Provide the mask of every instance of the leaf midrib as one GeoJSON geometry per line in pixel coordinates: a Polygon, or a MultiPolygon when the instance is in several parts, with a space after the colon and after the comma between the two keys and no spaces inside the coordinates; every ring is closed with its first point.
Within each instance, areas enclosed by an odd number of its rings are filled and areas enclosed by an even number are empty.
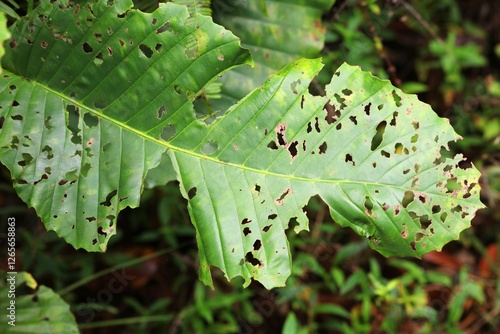
{"type": "MultiPolygon", "coordinates": [[[[366,181],[360,181],[340,179],[331,179],[327,180],[303,177],[293,175],[281,174],[269,171],[265,171],[247,166],[224,161],[186,149],[172,145],[165,141],[158,139],[114,119],[99,111],[69,97],[55,90],[36,81],[27,80],[36,86],[53,94],[64,100],[69,102],[80,108],[88,111],[102,119],[107,121],[122,129],[127,130],[144,139],[155,143],[168,149],[200,159],[250,172],[268,176],[294,180],[296,181],[333,184],[354,184],[366,186],[381,186],[405,191],[411,189],[406,187],[390,184],[366,181]]],[[[5,69],[4,74],[16,77],[20,76],[5,69]]],[[[446,196],[441,193],[435,193],[427,192],[436,196],[446,196]]]]}

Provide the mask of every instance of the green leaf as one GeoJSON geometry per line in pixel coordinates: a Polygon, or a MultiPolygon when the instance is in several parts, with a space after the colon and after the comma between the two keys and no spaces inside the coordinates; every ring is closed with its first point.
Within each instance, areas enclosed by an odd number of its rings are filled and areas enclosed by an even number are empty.
{"type": "MultiPolygon", "coordinates": [[[[7,20],[4,13],[0,11],[0,59],[4,56],[5,52],[4,46],[3,43],[11,37],[10,33],[7,28],[7,20]]],[[[2,72],[2,68],[0,65],[0,75],[2,72]]]]}
{"type": "Polygon", "coordinates": [[[312,97],[308,91],[309,83],[322,66],[319,60],[302,59],[283,69],[243,99],[210,126],[196,121],[178,133],[170,143],[174,148],[168,151],[178,174],[182,193],[187,198],[192,221],[196,228],[201,262],[200,278],[211,286],[210,266],[219,267],[229,279],[241,274],[248,285],[253,277],[268,288],[284,285],[290,271],[290,253],[285,231],[294,222],[296,232],[308,229],[308,220],[303,209],[313,195],[319,195],[329,205],[331,214],[337,223],[347,226],[368,239],[370,246],[387,256],[417,256],[442,247],[445,243],[458,238],[461,231],[469,226],[475,211],[483,206],[479,200],[478,171],[473,167],[464,170],[458,166],[464,159],[460,154],[451,159],[441,157],[449,142],[460,138],[453,130],[446,119],[441,119],[425,104],[418,101],[416,96],[404,94],[387,81],[378,79],[359,69],[345,64],[340,67],[327,87],[325,97],[312,97]]]}
{"type": "Polygon", "coordinates": [[[316,313],[325,314],[329,314],[341,317],[348,319],[350,318],[350,314],[346,309],[341,306],[336,304],[326,303],[324,304],[320,304],[315,307],[314,310],[316,313]]]}
{"type": "MultiPolygon", "coordinates": [[[[137,207],[146,174],[158,164],[167,147],[166,141],[181,128],[195,119],[192,102],[203,87],[221,73],[235,65],[249,62],[249,53],[239,47],[239,39],[204,16],[189,17],[185,6],[166,4],[150,15],[131,9],[132,1],[103,1],[77,4],[45,1],[30,15],[10,28],[13,36],[3,62],[5,73],[0,79],[0,160],[11,172],[15,188],[21,198],[36,210],[48,229],[54,231],[75,247],[93,251],[104,251],[110,237],[116,233],[116,218],[123,207],[137,207]]],[[[154,186],[159,181],[156,175],[150,181],[154,186]]]]}
{"type": "Polygon", "coordinates": [[[7,333],[79,333],[75,319],[71,312],[68,304],[62,299],[51,289],[45,286],[39,286],[37,290],[28,294],[21,291],[23,287],[22,284],[25,283],[32,289],[36,287],[36,283],[30,274],[23,272],[6,275],[7,280],[4,286],[4,278],[2,281],[0,291],[2,297],[0,303],[0,307],[3,311],[2,321],[0,323],[0,332],[7,333]],[[16,296],[10,297],[11,292],[16,296]]]}
{"type": "Polygon", "coordinates": [[[290,312],[286,318],[282,330],[282,334],[284,334],[291,333],[296,334],[299,332],[300,324],[294,312],[290,312]]]}
{"type": "Polygon", "coordinates": [[[334,0],[324,0],[308,1],[302,0],[274,1],[239,1],[234,4],[213,0],[214,20],[220,23],[241,38],[243,46],[249,49],[256,66],[252,69],[242,67],[236,68],[223,75],[221,80],[223,83],[222,100],[210,101],[211,107],[215,110],[219,109],[223,111],[260,85],[271,75],[297,59],[304,57],[309,58],[316,58],[323,49],[326,29],[322,25],[321,16],[333,6],[334,0]]]}
{"type": "Polygon", "coordinates": [[[291,257],[285,230],[292,227],[297,232],[308,229],[308,220],[304,208],[312,196],[319,195],[328,205],[335,221],[366,237],[370,246],[385,255],[418,256],[441,247],[469,226],[475,211],[483,206],[479,200],[478,170],[460,166],[464,157],[445,158],[448,143],[459,139],[447,120],[439,118],[429,107],[384,81],[347,64],[340,67],[325,90],[327,96],[311,96],[307,88],[322,66],[320,60],[300,59],[275,74],[218,119],[196,119],[191,103],[205,86],[226,70],[236,65],[248,63],[248,52],[241,49],[237,38],[204,16],[190,18],[184,6],[168,4],[149,15],[130,9],[131,2],[101,2],[69,6],[63,1],[52,4],[46,1],[28,18],[12,27],[13,39],[4,61],[6,74],[0,78],[0,160],[10,169],[16,189],[23,200],[35,208],[47,226],[75,246],[91,250],[103,250],[116,229],[115,222],[118,212],[126,206],[136,207],[147,171],[158,165],[165,150],[169,155],[196,230],[200,256],[200,277],[205,284],[212,285],[211,267],[219,267],[229,279],[242,275],[247,286],[253,278],[269,288],[284,285],[291,269],[291,257]]]}

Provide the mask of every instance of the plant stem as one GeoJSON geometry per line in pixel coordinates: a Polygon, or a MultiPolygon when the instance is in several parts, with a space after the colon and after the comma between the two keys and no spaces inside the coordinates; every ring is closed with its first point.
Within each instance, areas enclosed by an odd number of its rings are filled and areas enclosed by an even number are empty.
{"type": "Polygon", "coordinates": [[[98,328],[116,326],[127,325],[148,322],[167,322],[172,320],[173,315],[168,315],[146,316],[126,318],[121,319],[109,320],[91,323],[79,324],[79,329],[81,330],[83,329],[98,328]]]}

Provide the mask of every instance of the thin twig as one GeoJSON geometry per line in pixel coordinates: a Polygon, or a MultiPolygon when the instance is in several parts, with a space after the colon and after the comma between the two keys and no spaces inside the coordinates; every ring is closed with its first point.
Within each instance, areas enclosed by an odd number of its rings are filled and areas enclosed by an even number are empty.
{"type": "Polygon", "coordinates": [[[423,19],[419,12],[410,4],[406,1],[405,0],[401,0],[402,5],[406,8],[409,13],[423,26],[434,39],[441,43],[445,43],[444,42],[437,34],[427,21],[423,19]]]}

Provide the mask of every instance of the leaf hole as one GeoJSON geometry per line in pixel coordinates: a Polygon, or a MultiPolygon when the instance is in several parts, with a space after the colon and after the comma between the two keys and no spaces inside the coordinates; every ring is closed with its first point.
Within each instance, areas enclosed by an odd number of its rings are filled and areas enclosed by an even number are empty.
{"type": "Polygon", "coordinates": [[[94,127],[98,125],[99,124],[99,120],[98,117],[94,116],[89,113],[86,113],[84,116],[84,123],[89,127],[94,127]]]}
{"type": "Polygon", "coordinates": [[[432,206],[432,213],[435,214],[439,213],[441,211],[441,207],[439,205],[436,205],[432,206]]]}
{"type": "Polygon", "coordinates": [[[348,154],[346,154],[345,160],[346,164],[347,162],[351,162],[353,165],[354,167],[355,165],[355,161],[354,163],[352,155],[348,154]]]}
{"type": "Polygon", "coordinates": [[[418,197],[419,201],[423,203],[424,204],[425,204],[427,196],[428,195],[422,194],[421,193],[418,197]]]}
{"type": "Polygon", "coordinates": [[[100,33],[94,33],[94,36],[97,42],[101,44],[102,44],[103,40],[102,42],[102,36],[104,36],[100,33]]]}
{"type": "Polygon", "coordinates": [[[287,196],[292,193],[292,189],[291,188],[287,188],[280,196],[279,198],[275,199],[275,201],[277,204],[282,206],[284,204],[284,200],[286,197],[287,196]]]}
{"type": "Polygon", "coordinates": [[[270,141],[267,146],[269,148],[273,150],[277,150],[278,148],[278,146],[276,144],[274,140],[272,141],[270,141]]]}
{"type": "Polygon", "coordinates": [[[48,179],[48,175],[44,173],[39,180],[35,181],[34,184],[35,185],[36,185],[41,182],[41,181],[46,180],[48,179]]]}
{"type": "Polygon", "coordinates": [[[214,153],[218,150],[218,143],[213,141],[209,141],[203,145],[203,147],[201,150],[204,154],[209,155],[213,154],[214,153]]]}
{"type": "Polygon", "coordinates": [[[82,47],[84,52],[88,54],[93,52],[93,48],[87,43],[85,42],[82,47]]]}
{"type": "Polygon", "coordinates": [[[246,236],[248,236],[251,232],[250,228],[249,227],[245,227],[243,230],[243,234],[246,236]]]}
{"type": "Polygon", "coordinates": [[[277,214],[270,214],[269,216],[268,214],[268,219],[271,220],[273,220],[277,218],[277,214]]]}
{"type": "Polygon", "coordinates": [[[189,189],[187,195],[188,193],[188,197],[190,200],[194,198],[197,192],[197,188],[195,187],[193,187],[189,189]]]}
{"type": "Polygon", "coordinates": [[[416,242],[420,242],[420,241],[424,236],[425,235],[419,232],[418,231],[415,235],[415,240],[416,242]]]}
{"type": "Polygon", "coordinates": [[[258,251],[261,248],[262,244],[261,240],[258,239],[254,242],[253,247],[254,251],[258,251]]]}
{"type": "Polygon", "coordinates": [[[286,129],[286,124],[280,123],[276,128],[275,130],[277,135],[277,144],[281,146],[286,146],[287,142],[285,136],[284,138],[284,134],[286,129]]]}
{"type": "Polygon", "coordinates": [[[404,208],[407,208],[410,203],[413,202],[413,201],[415,197],[414,193],[411,191],[406,191],[402,200],[402,204],[404,208]]]}
{"type": "Polygon", "coordinates": [[[311,122],[308,122],[307,131],[306,129],[307,133],[311,133],[312,131],[312,127],[311,122]]]}
{"type": "Polygon", "coordinates": [[[299,85],[301,84],[301,80],[299,79],[295,81],[293,81],[290,85],[291,89],[294,94],[298,94],[297,89],[296,89],[298,84],[299,85]]]}
{"type": "Polygon", "coordinates": [[[472,162],[467,160],[463,160],[458,163],[458,167],[464,170],[468,169],[473,167],[472,162]]]}
{"type": "Polygon", "coordinates": [[[319,134],[321,131],[321,130],[319,126],[319,121],[318,117],[315,117],[315,129],[319,134]]]}
{"type": "Polygon", "coordinates": [[[160,106],[157,112],[157,118],[161,120],[166,113],[166,109],[164,105],[160,106]]]}
{"type": "Polygon", "coordinates": [[[364,107],[364,111],[367,116],[371,115],[370,114],[371,102],[369,104],[364,107]]]}
{"type": "Polygon", "coordinates": [[[244,218],[241,223],[242,225],[247,224],[249,224],[252,220],[247,219],[249,218],[244,218]]]}
{"type": "Polygon", "coordinates": [[[163,129],[160,137],[164,140],[167,141],[168,141],[173,138],[176,134],[176,129],[174,125],[172,124],[170,124],[164,128],[163,129]]]}
{"type": "Polygon", "coordinates": [[[412,180],[412,182],[410,186],[411,189],[416,188],[419,181],[419,178],[418,177],[414,177],[412,180]]]}
{"type": "Polygon", "coordinates": [[[454,207],[450,210],[452,213],[462,212],[463,209],[462,208],[460,205],[458,205],[454,207]]]}
{"type": "Polygon", "coordinates": [[[296,157],[298,153],[297,147],[298,145],[298,141],[294,141],[289,145],[288,150],[289,151],[292,158],[292,159],[296,157]]]}
{"type": "Polygon", "coordinates": [[[105,238],[107,235],[108,234],[104,232],[103,227],[99,227],[97,232],[98,232],[99,235],[103,235],[105,238]]]}
{"type": "Polygon", "coordinates": [[[264,232],[268,232],[270,228],[271,228],[273,224],[272,224],[265,226],[262,231],[264,232]]]}
{"type": "Polygon", "coordinates": [[[13,149],[18,149],[19,139],[17,136],[13,136],[11,140],[11,145],[9,146],[13,149]]]}
{"type": "Polygon", "coordinates": [[[166,23],[156,30],[156,34],[160,34],[168,31],[169,32],[173,31],[172,30],[171,25],[170,27],[170,22],[168,22],[166,23]]]}
{"type": "Polygon", "coordinates": [[[91,167],[91,164],[90,163],[86,163],[82,166],[81,171],[81,175],[85,177],[87,177],[89,171],[91,167]]]}
{"type": "Polygon", "coordinates": [[[397,216],[400,212],[401,211],[399,205],[396,205],[394,208],[394,216],[397,216]]]}
{"type": "Polygon", "coordinates": [[[117,190],[113,190],[113,191],[109,193],[106,197],[106,200],[100,203],[100,205],[110,207],[112,203],[111,202],[112,198],[117,195],[117,190]]]}
{"type": "Polygon", "coordinates": [[[319,154],[325,154],[327,150],[328,145],[327,145],[326,141],[322,143],[319,147],[319,154]]]}
{"type": "Polygon", "coordinates": [[[248,252],[245,256],[245,261],[250,263],[251,265],[256,266],[260,266],[261,264],[261,262],[253,256],[252,252],[248,252]]]}
{"type": "Polygon", "coordinates": [[[447,179],[446,188],[447,189],[446,193],[451,193],[455,191],[460,190],[462,187],[460,183],[458,181],[456,177],[448,180],[447,179]]]}
{"type": "Polygon", "coordinates": [[[385,150],[381,150],[381,155],[387,158],[390,158],[390,153],[386,152],[385,150]]]}
{"type": "Polygon", "coordinates": [[[429,217],[428,215],[424,215],[419,218],[421,228],[425,230],[431,225],[432,221],[429,217]]]}
{"type": "Polygon", "coordinates": [[[147,57],[147,58],[151,58],[153,54],[153,50],[148,46],[144,44],[140,44],[139,47],[139,48],[143,55],[147,57]]]}
{"type": "Polygon", "coordinates": [[[405,239],[408,237],[408,232],[407,228],[404,228],[404,229],[401,233],[402,238],[405,239]]]}
{"type": "Polygon", "coordinates": [[[340,104],[340,108],[338,109],[342,110],[346,107],[348,106],[344,103],[345,101],[345,99],[341,97],[340,96],[339,94],[335,93],[334,96],[337,102],[338,103],[340,104]]]}
{"type": "Polygon", "coordinates": [[[334,123],[336,119],[336,117],[340,117],[340,112],[337,112],[335,108],[335,106],[330,104],[330,100],[328,100],[324,107],[324,108],[326,112],[325,121],[326,121],[328,125],[330,125],[334,123]]]}
{"type": "Polygon", "coordinates": [[[366,210],[365,213],[369,216],[373,215],[372,214],[373,207],[373,203],[370,198],[369,196],[365,196],[365,199],[364,206],[366,210]]]}
{"type": "Polygon", "coordinates": [[[103,109],[107,107],[107,105],[102,101],[95,101],[93,104],[96,109],[103,109]]]}
{"type": "Polygon", "coordinates": [[[397,107],[398,107],[402,106],[401,99],[401,97],[397,94],[395,90],[392,91],[392,96],[397,107]]]}
{"type": "Polygon", "coordinates": [[[372,139],[371,146],[371,150],[374,151],[379,147],[383,139],[384,134],[387,123],[386,121],[383,121],[379,123],[376,128],[376,132],[373,138],[372,139]]]}
{"type": "Polygon", "coordinates": [[[288,224],[288,228],[290,228],[294,229],[299,226],[299,222],[297,221],[297,217],[292,217],[291,219],[290,217],[288,224]]]}
{"type": "Polygon", "coordinates": [[[393,114],[393,117],[390,123],[391,126],[395,126],[397,125],[396,121],[397,121],[398,112],[395,111],[393,114]]]}
{"type": "Polygon", "coordinates": [[[417,175],[420,171],[421,165],[419,163],[415,163],[414,168],[416,174],[417,172],[417,175]]]}
{"type": "Polygon", "coordinates": [[[394,154],[399,155],[401,155],[403,152],[404,147],[403,146],[401,143],[396,143],[395,145],[394,154]]]}
{"type": "Polygon", "coordinates": [[[344,89],[343,91],[342,89],[342,93],[346,96],[350,96],[353,92],[352,91],[348,89],[344,89]]]}

